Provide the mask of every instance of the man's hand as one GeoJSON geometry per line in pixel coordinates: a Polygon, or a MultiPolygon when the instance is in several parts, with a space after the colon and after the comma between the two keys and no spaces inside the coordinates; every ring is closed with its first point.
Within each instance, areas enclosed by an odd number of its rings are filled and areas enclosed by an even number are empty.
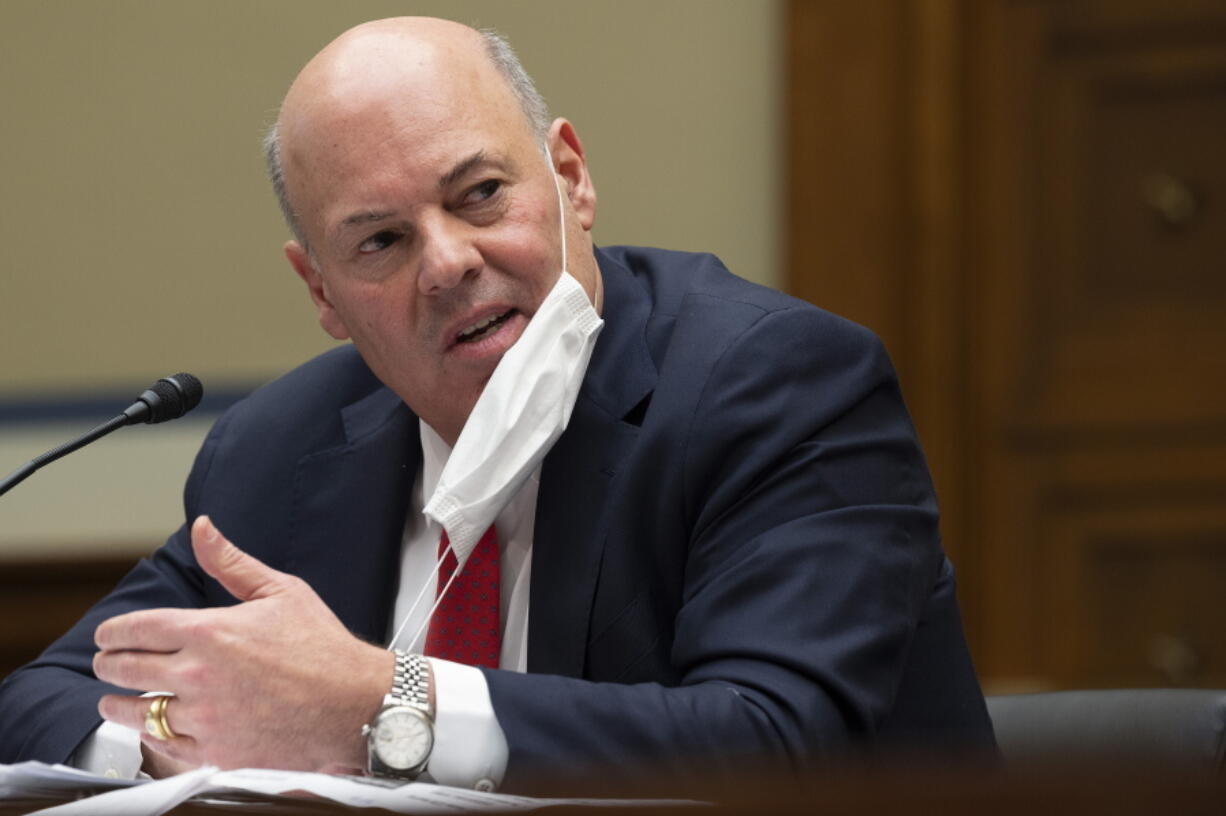
{"type": "Polygon", "coordinates": [[[339,767],[364,768],[367,754],[360,727],[372,719],[391,683],[394,659],[391,653],[353,637],[304,580],[272,569],[227,541],[206,516],[200,516],[191,531],[194,552],[201,568],[241,601],[237,606],[202,610],[156,609],[115,616],[97,627],[94,669],[98,678],[126,688],[173,692],[165,715],[177,738],[161,742],[144,731],[144,718],[150,699],[108,694],[99,701],[99,711],[105,719],[140,730],[149,768],[210,764],[221,766],[319,770],[339,767]]]}

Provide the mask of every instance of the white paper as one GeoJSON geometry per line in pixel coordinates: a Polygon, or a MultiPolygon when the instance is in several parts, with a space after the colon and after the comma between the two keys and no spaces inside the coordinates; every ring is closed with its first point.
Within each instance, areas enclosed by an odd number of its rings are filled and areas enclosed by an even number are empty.
{"type": "Polygon", "coordinates": [[[301,793],[323,798],[354,807],[378,807],[401,813],[426,814],[468,813],[532,809],[549,805],[646,806],[701,804],[679,800],[549,799],[483,792],[424,783],[403,783],[368,777],[338,776],[316,773],[261,769],[219,770],[214,767],[204,767],[162,780],[129,780],[104,777],[65,766],[28,762],[15,765],[0,765],[0,798],[61,797],[73,791],[100,789],[106,792],[36,811],[39,816],[73,816],[77,814],[99,814],[109,816],[157,816],[192,798],[216,801],[238,796],[248,802],[250,794],[274,796],[301,793]]]}
{"type": "Polygon", "coordinates": [[[541,800],[495,793],[486,793],[423,783],[406,783],[366,777],[338,776],[315,773],[254,769],[217,772],[212,781],[215,786],[240,791],[268,794],[285,794],[294,791],[302,791],[354,807],[379,807],[396,812],[427,814],[519,809],[542,806],[541,800]]]}
{"type": "Polygon", "coordinates": [[[0,765],[0,797],[7,798],[53,795],[60,796],[66,791],[137,785],[138,780],[108,778],[63,765],[51,765],[31,761],[13,765],[0,765]]]}
{"type": "Polygon", "coordinates": [[[182,803],[208,786],[210,777],[218,771],[215,767],[207,766],[171,777],[119,788],[78,800],[36,811],[28,816],[158,816],[182,803]]]}

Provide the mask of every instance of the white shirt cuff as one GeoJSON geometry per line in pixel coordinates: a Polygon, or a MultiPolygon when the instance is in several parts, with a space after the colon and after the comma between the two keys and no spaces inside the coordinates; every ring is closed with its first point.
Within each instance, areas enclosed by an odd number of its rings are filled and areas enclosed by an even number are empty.
{"type": "Polygon", "coordinates": [[[506,739],[494,712],[484,674],[477,668],[435,658],[429,658],[433,670],[436,707],[434,729],[434,745],[428,764],[428,774],[439,784],[487,791],[496,790],[504,777],[508,755],[506,739]]]}
{"type": "Polygon", "coordinates": [[[136,730],[108,721],[104,722],[81,744],[71,757],[68,764],[79,769],[110,778],[136,779],[143,763],[139,734],[136,730]]]}

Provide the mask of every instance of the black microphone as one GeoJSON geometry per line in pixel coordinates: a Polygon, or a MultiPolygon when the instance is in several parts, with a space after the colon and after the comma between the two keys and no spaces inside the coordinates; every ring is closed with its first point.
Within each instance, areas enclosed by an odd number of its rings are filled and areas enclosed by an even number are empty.
{"type": "Polygon", "coordinates": [[[203,393],[203,387],[199,380],[191,374],[179,373],[169,377],[161,378],[141,394],[134,403],[117,416],[73,440],[47,452],[27,463],[0,482],[0,496],[5,493],[42,467],[124,426],[139,423],[154,424],[181,417],[200,403],[203,393]]]}
{"type": "Polygon", "coordinates": [[[181,417],[200,403],[204,391],[199,380],[191,374],[180,373],[169,377],[160,379],[142,393],[132,405],[122,413],[128,419],[124,424],[133,424],[139,422],[154,424],[181,417]]]}

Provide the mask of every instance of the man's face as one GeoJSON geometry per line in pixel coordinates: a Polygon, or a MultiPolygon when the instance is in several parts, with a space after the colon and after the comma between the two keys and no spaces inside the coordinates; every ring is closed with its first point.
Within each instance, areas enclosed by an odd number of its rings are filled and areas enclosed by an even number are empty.
{"type": "MultiPolygon", "coordinates": [[[[310,258],[291,241],[286,253],[312,290],[324,328],[337,339],[351,338],[371,369],[429,424],[452,442],[503,353],[516,341],[559,275],[562,261],[555,176],[512,95],[490,67],[478,64],[473,71],[423,72],[419,83],[401,76],[386,89],[367,81],[358,88],[335,82],[283,150],[289,191],[311,249],[310,258]]],[[[572,210],[568,225],[585,239],[584,231],[572,210]]],[[[565,142],[555,122],[553,139],[565,142]]]]}

